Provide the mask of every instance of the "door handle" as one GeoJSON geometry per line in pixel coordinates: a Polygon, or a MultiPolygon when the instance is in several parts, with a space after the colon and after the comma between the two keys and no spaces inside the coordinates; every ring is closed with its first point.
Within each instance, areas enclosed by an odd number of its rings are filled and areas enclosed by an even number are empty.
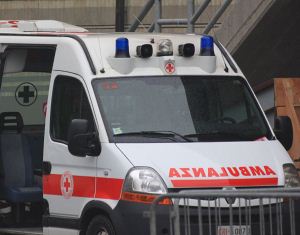
{"type": "Polygon", "coordinates": [[[50,175],[51,174],[52,166],[51,162],[47,161],[43,161],[43,175],[50,175]]]}

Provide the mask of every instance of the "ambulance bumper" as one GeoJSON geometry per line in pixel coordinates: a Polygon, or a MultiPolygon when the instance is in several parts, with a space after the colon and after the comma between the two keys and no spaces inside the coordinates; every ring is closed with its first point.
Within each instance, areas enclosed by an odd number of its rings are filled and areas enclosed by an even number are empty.
{"type": "MultiPolygon", "coordinates": [[[[121,219],[122,222],[118,221],[114,221],[114,226],[118,235],[150,235],[150,221],[149,217],[147,217],[145,212],[149,212],[150,208],[150,204],[137,203],[124,201],[120,201],[115,209],[113,214],[118,215],[118,219],[121,219]]],[[[168,218],[169,210],[167,206],[159,206],[157,212],[158,210],[157,220],[158,226],[157,235],[165,235],[169,234],[169,220],[168,218]]]]}

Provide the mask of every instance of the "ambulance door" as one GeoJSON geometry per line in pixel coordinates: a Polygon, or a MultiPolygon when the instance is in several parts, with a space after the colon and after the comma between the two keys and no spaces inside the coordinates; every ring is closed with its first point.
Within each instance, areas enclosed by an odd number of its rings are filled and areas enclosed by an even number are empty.
{"type": "Polygon", "coordinates": [[[51,98],[49,94],[47,117],[47,132],[44,149],[44,172],[43,189],[44,197],[47,201],[49,205],[49,215],[48,226],[51,227],[67,228],[71,229],[75,226],[74,220],[78,219],[85,204],[94,197],[95,191],[95,183],[97,156],[86,156],[80,157],[72,155],[68,149],[68,131],[71,121],[75,119],[83,119],[88,121],[88,127],[89,133],[97,133],[93,112],[88,93],[84,82],[82,78],[73,74],[63,73],[54,74],[54,81],[50,84],[52,91],[51,98]]]}

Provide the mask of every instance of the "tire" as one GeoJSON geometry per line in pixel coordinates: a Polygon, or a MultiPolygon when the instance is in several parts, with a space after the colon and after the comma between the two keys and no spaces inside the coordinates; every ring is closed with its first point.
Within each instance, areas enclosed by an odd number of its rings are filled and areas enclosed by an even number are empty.
{"type": "Polygon", "coordinates": [[[102,215],[98,215],[94,217],[89,224],[87,230],[86,235],[116,235],[112,224],[110,220],[106,217],[102,215]]]}

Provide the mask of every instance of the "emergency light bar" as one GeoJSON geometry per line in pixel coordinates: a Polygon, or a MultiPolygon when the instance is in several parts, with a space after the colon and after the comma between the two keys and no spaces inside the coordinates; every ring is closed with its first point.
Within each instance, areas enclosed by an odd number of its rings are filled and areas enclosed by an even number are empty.
{"type": "MultiPolygon", "coordinates": [[[[216,71],[216,57],[214,51],[214,41],[213,37],[205,35],[200,37],[192,42],[183,44],[175,45],[178,46],[178,54],[173,56],[173,44],[172,40],[167,38],[159,39],[156,44],[157,46],[154,57],[153,54],[153,45],[149,44],[144,44],[136,45],[136,52],[131,51],[131,53],[135,53],[135,56],[130,57],[129,44],[130,38],[124,37],[116,38],[115,45],[115,55],[109,56],[107,59],[112,69],[122,74],[129,74],[136,68],[148,68],[152,67],[155,68],[159,67],[163,73],[170,75],[171,74],[176,74],[175,63],[177,67],[190,67],[199,68],[208,73],[212,73],[216,71]],[[200,54],[195,57],[196,46],[194,45],[200,42],[200,54]],[[173,66],[172,71],[168,68],[173,66]],[[171,63],[171,66],[166,66],[171,63]],[[143,58],[149,58],[146,60],[143,58]]],[[[134,41],[132,41],[133,45],[134,41]]]]}

